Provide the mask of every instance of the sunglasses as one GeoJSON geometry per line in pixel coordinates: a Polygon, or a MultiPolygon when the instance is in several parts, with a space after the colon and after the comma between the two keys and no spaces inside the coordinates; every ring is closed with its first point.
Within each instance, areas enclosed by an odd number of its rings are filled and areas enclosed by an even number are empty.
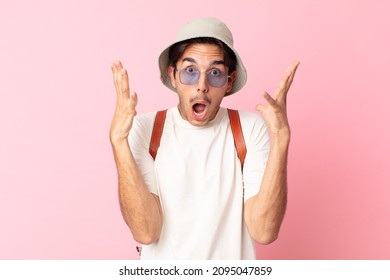
{"type": "MultiPolygon", "coordinates": [[[[224,86],[230,76],[218,69],[214,68],[214,69],[207,71],[206,74],[207,80],[209,85],[213,87],[220,88],[224,86]]],[[[186,67],[180,70],[176,70],[179,72],[179,78],[181,83],[187,85],[193,85],[197,83],[200,77],[200,73],[202,73],[197,69],[196,68],[189,66],[191,67],[186,67]]]]}

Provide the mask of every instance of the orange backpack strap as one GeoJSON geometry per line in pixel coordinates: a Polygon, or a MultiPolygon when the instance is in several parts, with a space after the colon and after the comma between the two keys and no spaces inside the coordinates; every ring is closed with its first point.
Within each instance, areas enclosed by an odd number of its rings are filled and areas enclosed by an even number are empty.
{"type": "Polygon", "coordinates": [[[239,114],[237,110],[228,109],[229,118],[232,131],[237,154],[241,163],[241,169],[243,170],[244,163],[247,151],[246,148],[245,142],[242,131],[239,114]]]}
{"type": "Polygon", "coordinates": [[[157,151],[160,145],[160,141],[162,136],[163,129],[165,121],[167,110],[161,110],[163,111],[158,111],[156,115],[154,125],[150,142],[149,152],[155,161],[156,154],[157,156],[157,151]]]}

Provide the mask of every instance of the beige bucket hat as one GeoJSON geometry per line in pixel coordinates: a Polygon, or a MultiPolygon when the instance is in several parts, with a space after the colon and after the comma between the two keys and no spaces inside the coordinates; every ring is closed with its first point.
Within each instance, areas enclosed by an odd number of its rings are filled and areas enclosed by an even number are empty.
{"type": "Polygon", "coordinates": [[[196,19],[184,25],[177,34],[175,41],[162,52],[159,57],[160,78],[164,85],[176,93],[176,89],[172,86],[169,74],[168,75],[169,59],[169,50],[172,45],[176,43],[190,39],[202,37],[209,37],[218,39],[225,43],[235,54],[237,61],[236,71],[237,77],[233,85],[232,91],[231,91],[226,95],[230,95],[240,90],[245,85],[247,78],[247,74],[245,68],[239,55],[233,47],[233,37],[231,32],[223,22],[214,17],[208,17],[206,18],[196,19]]]}

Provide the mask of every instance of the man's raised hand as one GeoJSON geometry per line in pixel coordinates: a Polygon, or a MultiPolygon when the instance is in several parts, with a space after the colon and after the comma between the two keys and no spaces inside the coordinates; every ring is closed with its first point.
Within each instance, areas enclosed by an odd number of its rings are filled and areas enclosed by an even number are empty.
{"type": "Polygon", "coordinates": [[[296,61],[291,64],[287,69],[284,76],[275,92],[275,95],[273,99],[267,92],[264,92],[264,97],[268,104],[267,106],[260,104],[256,106],[256,109],[261,112],[271,132],[273,137],[281,137],[289,141],[290,134],[290,130],[288,122],[287,113],[287,108],[286,104],[288,91],[293,81],[295,73],[300,62],[296,61]]]}
{"type": "Polygon", "coordinates": [[[123,67],[120,61],[116,61],[118,62],[113,63],[111,67],[113,74],[113,78],[117,96],[116,107],[110,130],[110,136],[111,142],[119,141],[123,140],[127,140],[130,130],[132,126],[133,120],[136,114],[137,96],[135,92],[130,91],[127,71],[123,67]]]}

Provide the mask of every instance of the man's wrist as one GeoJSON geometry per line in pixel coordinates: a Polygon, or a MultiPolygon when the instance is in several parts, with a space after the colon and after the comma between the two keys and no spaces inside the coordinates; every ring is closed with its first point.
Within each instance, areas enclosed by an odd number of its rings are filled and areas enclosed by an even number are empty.
{"type": "Polygon", "coordinates": [[[122,137],[110,137],[111,144],[114,148],[118,147],[118,148],[125,145],[128,145],[128,140],[126,136],[126,138],[122,137]]]}
{"type": "Polygon", "coordinates": [[[290,130],[286,130],[277,134],[274,134],[272,140],[272,146],[274,146],[276,148],[283,150],[288,150],[289,145],[290,141],[290,130]]]}

